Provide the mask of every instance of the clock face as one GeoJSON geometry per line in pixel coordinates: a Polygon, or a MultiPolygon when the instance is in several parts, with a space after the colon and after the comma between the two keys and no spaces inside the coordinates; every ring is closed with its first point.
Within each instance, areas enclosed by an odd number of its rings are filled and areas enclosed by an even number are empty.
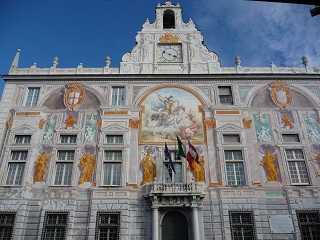
{"type": "Polygon", "coordinates": [[[162,44],[158,46],[158,61],[164,63],[178,63],[182,62],[182,48],[181,44],[162,44]]]}

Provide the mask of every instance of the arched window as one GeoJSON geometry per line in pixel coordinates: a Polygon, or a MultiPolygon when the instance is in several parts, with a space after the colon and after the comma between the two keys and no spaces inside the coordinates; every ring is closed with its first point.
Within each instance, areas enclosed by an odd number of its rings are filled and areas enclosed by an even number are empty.
{"type": "Polygon", "coordinates": [[[175,16],[174,11],[170,10],[165,10],[164,14],[163,15],[163,28],[168,29],[176,28],[175,27],[175,16]]]}

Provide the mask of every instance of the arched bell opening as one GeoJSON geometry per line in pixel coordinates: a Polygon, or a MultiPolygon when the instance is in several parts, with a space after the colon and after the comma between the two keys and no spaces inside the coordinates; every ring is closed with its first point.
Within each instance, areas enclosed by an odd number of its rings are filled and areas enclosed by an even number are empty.
{"type": "Polygon", "coordinates": [[[163,19],[163,28],[166,29],[174,29],[175,27],[175,15],[174,11],[170,10],[166,10],[165,12],[164,10],[163,19]]]}

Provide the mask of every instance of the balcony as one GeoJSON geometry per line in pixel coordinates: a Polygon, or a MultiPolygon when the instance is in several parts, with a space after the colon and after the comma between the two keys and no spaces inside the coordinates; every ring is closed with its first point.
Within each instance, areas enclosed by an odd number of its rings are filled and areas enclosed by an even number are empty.
{"type": "Polygon", "coordinates": [[[153,183],[145,186],[145,198],[150,199],[153,205],[166,206],[173,206],[177,207],[182,206],[191,206],[192,202],[196,200],[200,200],[205,197],[204,185],[195,183],[153,183]]]}

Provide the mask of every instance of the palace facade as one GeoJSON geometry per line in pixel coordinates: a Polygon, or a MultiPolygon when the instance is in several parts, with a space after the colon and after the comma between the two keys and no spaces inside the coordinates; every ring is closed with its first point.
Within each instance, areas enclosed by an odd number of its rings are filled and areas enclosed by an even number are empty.
{"type": "Polygon", "coordinates": [[[180,5],[167,2],[157,6],[155,22],[146,21],[136,37],[136,46],[123,56],[119,68],[111,68],[111,59],[107,57],[103,68],[89,68],[80,64],[75,68],[59,68],[59,59],[55,58],[50,68],[40,68],[35,64],[28,68],[19,67],[20,50],[16,54],[8,74],[3,77],[6,82],[0,106],[0,239],[30,240],[43,239],[165,240],[252,239],[320,239],[320,69],[309,66],[305,57],[300,67],[243,67],[238,56],[233,67],[223,67],[217,54],[208,50],[203,43],[203,38],[191,19],[184,23],[180,5]],[[192,165],[178,153],[177,135],[181,141],[185,155],[194,148],[192,165]],[[165,152],[165,144],[171,156],[171,161],[165,152]]]}

